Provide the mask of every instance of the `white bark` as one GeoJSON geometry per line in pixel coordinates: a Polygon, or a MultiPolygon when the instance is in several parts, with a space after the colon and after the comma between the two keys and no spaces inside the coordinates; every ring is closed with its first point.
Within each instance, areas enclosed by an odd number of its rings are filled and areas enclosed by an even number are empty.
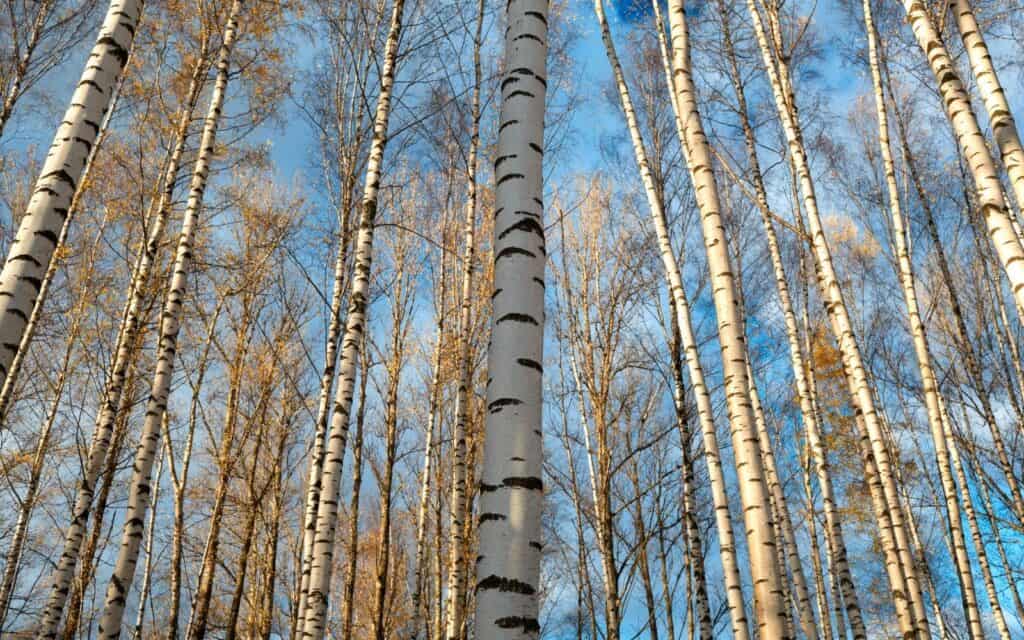
{"type": "Polygon", "coordinates": [[[863,8],[878,125],[880,147],[892,222],[898,273],[907,309],[909,327],[919,368],[935,457],[938,468],[945,501],[946,519],[951,535],[954,564],[959,582],[962,602],[971,639],[980,640],[984,638],[962,524],[956,484],[953,478],[940,410],[938,389],[925,328],[917,301],[915,277],[909,249],[908,235],[901,205],[889,135],[888,116],[879,64],[878,39],[872,13],[871,0],[863,0],[863,8]]]}
{"type": "Polygon", "coordinates": [[[472,123],[470,145],[467,162],[467,191],[462,262],[462,280],[460,298],[460,313],[457,327],[458,337],[458,379],[456,397],[456,412],[453,439],[449,540],[450,544],[448,586],[448,608],[446,640],[459,640],[463,628],[465,615],[466,569],[467,558],[463,554],[463,540],[464,520],[469,512],[467,504],[466,432],[469,421],[470,403],[470,390],[473,374],[470,358],[470,342],[473,278],[476,252],[475,239],[477,196],[476,178],[478,151],[480,140],[480,97],[482,81],[481,49],[485,2],[480,0],[478,4],[477,22],[474,43],[474,85],[471,112],[472,123]]]}
{"type": "Polygon", "coordinates": [[[748,358],[744,334],[744,324],[721,218],[717,183],[713,172],[710,148],[703,129],[692,75],[684,1],[670,0],[669,10],[673,55],[673,106],[683,124],[681,143],[697,197],[710,273],[720,341],[727,402],[739,488],[747,531],[749,561],[755,594],[755,610],[761,637],[786,638],[785,615],[787,605],[782,596],[783,577],[779,575],[774,555],[777,544],[774,534],[769,495],[752,407],[751,392],[753,382],[747,375],[746,363],[748,358]]]}
{"type": "Polygon", "coordinates": [[[328,599],[333,568],[334,543],[337,524],[337,506],[341,485],[341,475],[359,358],[363,340],[373,253],[373,240],[382,160],[387,138],[395,71],[404,5],[404,0],[394,0],[380,78],[381,87],[378,95],[371,146],[367,166],[362,208],[356,244],[354,275],[351,281],[345,331],[341,342],[342,350],[338,369],[339,375],[323,469],[321,473],[321,491],[317,514],[306,608],[299,613],[304,639],[321,640],[325,632],[328,599]]]}
{"type": "Polygon", "coordinates": [[[217,131],[225,99],[232,49],[236,39],[239,16],[243,7],[243,0],[234,0],[228,16],[217,64],[217,75],[206,118],[190,186],[189,197],[182,223],[171,279],[161,318],[156,367],[134,464],[121,544],[111,580],[106,592],[104,610],[99,623],[99,637],[115,639],[120,636],[125,605],[134,575],[147,512],[150,506],[152,469],[161,435],[161,424],[165,413],[173,375],[184,302],[197,226],[203,205],[203,199],[215,146],[217,131]]]}
{"type": "MultiPolygon", "coordinates": [[[[731,520],[710,396],[706,385],[680,269],[670,239],[664,207],[655,187],[631,99],[604,16],[603,5],[597,0],[595,6],[602,28],[602,35],[618,89],[655,228],[658,244],[677,324],[686,358],[688,371],[697,407],[713,499],[719,546],[719,554],[722,564],[733,638],[747,640],[750,636],[731,520]]],[[[677,126],[682,132],[682,122],[677,116],[677,126]]],[[[671,91],[672,101],[676,102],[676,93],[671,91]]]]}
{"type": "Polygon", "coordinates": [[[548,0],[510,0],[506,7],[507,25],[497,157],[495,162],[496,206],[494,213],[494,287],[490,345],[488,351],[487,413],[480,485],[475,632],[480,640],[537,638],[540,630],[538,596],[541,552],[542,472],[542,405],[545,245],[543,221],[543,155],[547,57],[548,0]]]}
{"type": "Polygon", "coordinates": [[[880,519],[880,529],[891,530],[892,545],[886,545],[886,566],[902,632],[923,638],[928,638],[928,623],[924,612],[923,601],[910,548],[909,535],[904,524],[890,457],[875,408],[858,344],[833,264],[830,250],[822,226],[814,187],[804,145],[787,63],[776,59],[772,52],[757,5],[753,0],[748,0],[747,4],[770,83],[807,216],[818,284],[842,355],[844,370],[853,403],[863,418],[879,485],[890,508],[881,510],[881,501],[876,499],[876,514],[880,519]]]}
{"type": "Polygon", "coordinates": [[[196,101],[202,88],[206,54],[205,41],[192,73],[188,92],[182,106],[176,133],[176,139],[163,176],[160,199],[145,245],[134,266],[117,339],[115,343],[115,354],[97,415],[85,469],[78,487],[71,521],[65,535],[63,551],[53,575],[53,584],[41,625],[43,637],[53,637],[59,624],[73,577],[91,513],[95,484],[106,460],[117,417],[123,413],[128,398],[123,394],[128,371],[136,352],[137,338],[143,324],[143,313],[148,281],[170,212],[173,191],[196,101]]]}
{"type": "Polygon", "coordinates": [[[0,385],[6,377],[22,338],[45,274],[57,245],[59,235],[92,148],[113,98],[115,87],[127,61],[143,6],[142,0],[112,0],[94,47],[49,151],[36,187],[0,275],[0,385]]]}
{"type": "MultiPolygon", "coordinates": [[[[911,27],[935,77],[948,118],[952,125],[974,181],[980,212],[983,216],[993,245],[1006,273],[1018,305],[1024,306],[1024,248],[1018,238],[1009,215],[996,165],[971,106],[969,97],[952,61],[933,23],[927,4],[922,0],[902,0],[911,27]]],[[[964,33],[973,65],[981,54],[972,38],[979,33],[964,33]]],[[[995,75],[978,75],[979,85],[990,87],[995,75]]],[[[1008,133],[1005,120],[999,117],[1001,137],[1008,133]]],[[[1024,171],[1024,167],[1015,164],[1014,173],[1024,171]]],[[[964,14],[960,12],[957,20],[964,21],[964,14]]],[[[1014,187],[1021,186],[1024,195],[1024,184],[1015,183],[1014,187]]],[[[1013,498],[1020,503],[1019,492],[1013,498]]],[[[1008,110],[1005,114],[1013,121],[1008,110]]],[[[997,97],[989,93],[990,100],[997,97]]]]}

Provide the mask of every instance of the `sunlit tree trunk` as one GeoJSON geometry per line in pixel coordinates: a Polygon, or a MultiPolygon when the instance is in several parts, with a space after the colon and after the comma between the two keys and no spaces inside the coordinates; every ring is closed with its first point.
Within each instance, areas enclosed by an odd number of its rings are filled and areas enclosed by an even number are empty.
{"type": "MultiPolygon", "coordinates": [[[[943,433],[959,486],[975,552],[981,571],[990,607],[1001,640],[1008,640],[1010,636],[1005,616],[998,598],[998,593],[992,572],[985,543],[974,507],[966,474],[959,453],[951,422],[944,401],[940,397],[940,405],[943,433]]],[[[1010,584],[1011,590],[1016,590],[1012,580],[1010,584]]],[[[983,479],[979,484],[984,484],[983,479]]]]}
{"type": "Polygon", "coordinates": [[[464,241],[462,256],[462,278],[460,298],[460,313],[457,328],[458,352],[458,376],[456,396],[456,412],[453,437],[449,540],[448,607],[446,640],[458,640],[464,624],[465,613],[463,605],[466,591],[466,559],[462,553],[464,545],[462,534],[468,512],[466,454],[466,432],[469,420],[472,369],[469,352],[473,285],[476,252],[477,162],[480,137],[482,68],[481,55],[485,2],[480,0],[478,4],[476,32],[474,38],[474,85],[472,98],[470,143],[466,171],[467,183],[466,214],[463,233],[464,241]]]}
{"type": "MultiPolygon", "coordinates": [[[[1005,271],[1018,304],[1024,306],[1024,250],[1010,219],[997,168],[971,106],[968,94],[933,22],[927,4],[921,0],[903,0],[902,3],[916,39],[927,59],[934,76],[948,117],[971,172],[979,203],[980,212],[985,220],[989,235],[1005,271]]],[[[999,96],[992,91],[993,83],[999,83],[994,74],[979,73],[981,67],[975,66],[988,55],[977,46],[982,42],[979,31],[968,31],[966,25],[970,20],[970,15],[958,10],[957,18],[980,85],[986,87],[983,91],[994,105],[999,96]]],[[[1002,145],[1006,143],[1012,116],[1008,110],[992,123],[1002,145]]],[[[1014,150],[1011,143],[1006,148],[1014,152],[1010,158],[1015,176],[1024,175],[1024,166],[1019,165],[1020,146],[1019,142],[1014,150]]],[[[1024,513],[1024,502],[1016,488],[1014,498],[1019,515],[1024,513]]],[[[1014,183],[1019,197],[1024,194],[1024,177],[1017,177],[1014,183]]]]}
{"type": "Polygon", "coordinates": [[[217,62],[217,75],[200,143],[200,150],[193,172],[188,202],[182,224],[170,285],[162,314],[156,367],[134,464],[121,546],[106,594],[104,609],[99,625],[99,636],[112,639],[120,636],[125,605],[134,575],[146,514],[150,506],[152,468],[161,434],[160,429],[171,388],[185,295],[196,232],[226,92],[231,54],[237,31],[237,23],[243,7],[241,0],[234,0],[229,13],[217,62]]]}
{"type": "Polygon", "coordinates": [[[970,0],[948,0],[948,6],[962,40],[988,116],[991,129],[1019,206],[1024,206],[1024,152],[1013,115],[992,59],[982,31],[977,22],[970,0]]]}
{"type": "Polygon", "coordinates": [[[548,39],[548,0],[510,0],[506,6],[507,30],[505,36],[504,71],[495,173],[494,250],[494,285],[490,344],[488,350],[488,385],[482,475],[480,479],[475,634],[480,640],[517,639],[538,636],[543,484],[542,477],[542,428],[545,241],[543,222],[543,155],[548,39]]]}
{"type": "Polygon", "coordinates": [[[175,145],[170,153],[162,181],[160,200],[143,248],[134,267],[115,348],[115,352],[109,376],[102,396],[85,468],[78,486],[70,524],[66,532],[63,550],[53,575],[51,591],[40,626],[40,637],[56,637],[92,509],[96,481],[106,461],[116,420],[124,413],[126,402],[124,391],[127,373],[136,354],[137,340],[143,324],[143,311],[151,270],[163,237],[163,230],[170,212],[174,188],[194,109],[201,90],[206,69],[205,41],[194,66],[187,95],[182,106],[175,134],[175,145]]]}
{"type": "Polygon", "coordinates": [[[351,640],[355,605],[355,589],[358,567],[359,520],[363,465],[363,439],[366,408],[366,389],[369,372],[369,359],[363,350],[360,368],[359,397],[355,423],[355,431],[352,448],[353,468],[352,490],[349,508],[349,528],[346,543],[346,571],[342,594],[341,619],[342,623],[341,640],[351,640]]]}
{"type": "Polygon", "coordinates": [[[746,615],[730,515],[710,397],[705,381],[683,286],[681,272],[671,244],[664,208],[656,193],[641,135],[629,93],[605,19],[602,0],[595,0],[595,7],[602,29],[602,36],[618,89],[651,212],[657,235],[659,248],[684,350],[700,421],[716,516],[716,524],[733,636],[738,640],[750,638],[746,615]]]}
{"type": "Polygon", "coordinates": [[[380,91],[378,95],[364,189],[361,215],[358,229],[353,277],[350,282],[349,307],[343,336],[339,375],[321,479],[321,492],[317,514],[306,609],[298,615],[302,622],[304,639],[321,640],[325,633],[328,600],[333,569],[334,546],[338,512],[337,505],[341,487],[341,476],[356,375],[364,331],[372,264],[374,228],[377,213],[382,159],[387,140],[392,95],[405,0],[394,0],[380,76],[380,91]]]}
{"type": "Polygon", "coordinates": [[[747,350],[744,334],[744,323],[720,212],[718,188],[712,168],[710,148],[703,130],[690,64],[689,40],[684,3],[680,0],[670,0],[668,11],[672,39],[673,107],[683,125],[681,143],[697,197],[718,325],[728,412],[745,525],[747,530],[748,556],[755,595],[755,609],[760,635],[774,638],[786,638],[785,615],[787,605],[782,598],[782,580],[773,556],[776,545],[768,489],[751,402],[752,381],[747,374],[747,350]]]}
{"type": "Polygon", "coordinates": [[[879,529],[891,529],[891,544],[885,548],[890,585],[902,632],[923,638],[928,638],[928,624],[919,583],[912,556],[909,536],[899,506],[899,496],[890,458],[865,371],[860,350],[832,261],[831,251],[822,228],[817,199],[804,145],[787,62],[774,56],[756,2],[748,0],[748,7],[789,150],[789,157],[794,167],[807,217],[818,283],[842,355],[844,370],[853,401],[862,416],[878,479],[877,489],[881,489],[890,508],[882,509],[876,497],[876,515],[884,518],[879,529]]]}
{"type": "MultiPolygon", "coordinates": [[[[119,78],[128,59],[143,7],[143,0],[112,0],[94,47],[49,151],[38,182],[0,275],[0,385],[6,377],[23,335],[45,274],[57,245],[60,232],[105,116],[110,107],[119,78]]],[[[49,610],[45,618],[41,636],[53,637],[64,604],[62,597],[57,611],[49,610]]],[[[54,593],[66,589],[66,580],[55,586],[54,593]]]]}
{"type": "MultiPolygon", "coordinates": [[[[143,580],[137,607],[136,619],[132,635],[133,640],[141,640],[145,616],[145,611],[151,588],[155,528],[157,511],[155,508],[150,512],[148,530],[144,547],[146,558],[144,569],[143,580]]],[[[163,468],[166,458],[165,449],[158,459],[156,471],[156,482],[153,492],[153,503],[158,504],[163,468]]],[[[166,428],[166,413],[164,423],[166,428]]]]}
{"type": "Polygon", "coordinates": [[[869,62],[873,84],[880,147],[892,221],[897,267],[908,315],[908,321],[922,382],[923,392],[931,433],[934,453],[943,492],[946,520],[951,536],[954,564],[959,582],[962,602],[971,638],[980,640],[984,638],[963,529],[955,479],[952,474],[939,403],[939,393],[926,332],[917,301],[916,283],[908,245],[908,235],[901,207],[899,190],[889,137],[888,116],[879,63],[879,45],[872,12],[871,0],[863,0],[863,11],[868,42],[869,62]]]}

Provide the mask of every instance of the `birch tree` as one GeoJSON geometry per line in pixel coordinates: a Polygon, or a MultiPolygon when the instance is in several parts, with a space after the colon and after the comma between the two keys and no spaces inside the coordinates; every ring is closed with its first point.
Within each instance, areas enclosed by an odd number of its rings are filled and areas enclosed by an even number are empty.
{"type": "Polygon", "coordinates": [[[322,473],[320,501],[318,505],[306,608],[299,615],[305,639],[320,640],[325,633],[327,604],[333,567],[333,550],[337,520],[337,502],[340,490],[342,467],[362,336],[364,328],[373,254],[374,226],[377,212],[382,160],[387,139],[392,95],[405,0],[394,0],[380,78],[380,87],[374,119],[373,134],[367,166],[361,213],[356,240],[355,265],[349,293],[349,306],[338,372],[339,379],[330,426],[326,457],[322,473]]]}
{"type": "Polygon", "coordinates": [[[95,45],[44,163],[40,177],[0,276],[0,381],[5,379],[22,338],[43,279],[54,252],[60,232],[92,148],[115,93],[114,89],[127,61],[143,6],[142,0],[112,0],[95,45]]]}
{"type": "Polygon", "coordinates": [[[545,246],[543,219],[543,167],[548,31],[548,2],[544,0],[511,0],[506,7],[506,31],[497,156],[495,161],[494,282],[482,473],[480,480],[475,635],[483,640],[531,638],[540,634],[538,594],[542,548],[540,521],[543,495],[542,466],[542,402],[545,246]]]}

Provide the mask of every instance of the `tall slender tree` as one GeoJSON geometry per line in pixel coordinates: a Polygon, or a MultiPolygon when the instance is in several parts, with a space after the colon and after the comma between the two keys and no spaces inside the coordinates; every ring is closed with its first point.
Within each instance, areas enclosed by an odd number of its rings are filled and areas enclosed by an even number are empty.
{"type": "Polygon", "coordinates": [[[494,217],[494,282],[482,475],[480,479],[475,635],[482,640],[492,640],[536,637],[540,633],[539,606],[542,498],[542,429],[545,242],[543,220],[543,157],[547,84],[548,0],[511,0],[507,3],[505,45],[497,155],[495,162],[496,198],[494,217]]]}
{"type": "Polygon", "coordinates": [[[43,166],[40,177],[0,276],[0,384],[5,379],[22,338],[45,274],[57,245],[59,234],[105,116],[110,107],[118,80],[128,59],[143,8],[143,0],[112,0],[101,28],[100,33],[43,166]]]}
{"type": "Polygon", "coordinates": [[[356,244],[354,275],[350,282],[349,303],[338,374],[339,378],[332,415],[326,456],[321,481],[321,491],[317,514],[308,593],[305,608],[299,615],[304,639],[321,640],[325,632],[328,596],[333,568],[333,551],[337,521],[337,503],[341,485],[341,475],[360,350],[364,331],[373,256],[373,242],[384,150],[387,142],[393,88],[405,4],[403,0],[394,0],[385,48],[368,162],[366,168],[365,184],[356,244]]]}

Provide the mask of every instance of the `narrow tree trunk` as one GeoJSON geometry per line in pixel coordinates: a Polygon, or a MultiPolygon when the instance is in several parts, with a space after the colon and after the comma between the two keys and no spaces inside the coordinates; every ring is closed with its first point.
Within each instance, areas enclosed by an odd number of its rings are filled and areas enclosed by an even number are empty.
{"type": "Polygon", "coordinates": [[[51,592],[40,625],[40,637],[55,638],[77,563],[82,543],[91,513],[95,484],[106,459],[116,419],[124,412],[126,404],[123,391],[128,370],[136,355],[135,348],[143,323],[142,310],[152,267],[163,236],[163,229],[169,216],[174,188],[193,112],[201,90],[206,69],[205,41],[194,67],[187,95],[179,118],[175,142],[163,176],[160,200],[148,237],[134,267],[117,340],[110,374],[101,399],[85,469],[77,490],[71,521],[66,532],[63,550],[53,575],[51,592]]]}
{"type": "MultiPolygon", "coordinates": [[[[5,87],[6,93],[0,111],[0,137],[1,137],[15,105],[23,92],[23,84],[33,57],[53,8],[56,0],[42,0],[38,5],[36,14],[31,27],[24,51],[16,61],[14,67],[14,74],[9,86],[5,87]]],[[[15,52],[19,51],[15,45],[15,52]]]]}
{"type": "Polygon", "coordinates": [[[355,179],[355,162],[350,162],[346,168],[347,172],[341,206],[342,222],[337,256],[335,260],[332,298],[330,306],[330,318],[327,331],[323,371],[320,382],[320,393],[315,425],[314,445],[310,457],[310,467],[308,476],[301,555],[301,572],[298,610],[303,611],[308,593],[311,558],[316,522],[316,512],[319,502],[331,395],[333,387],[338,356],[337,352],[342,326],[341,306],[346,283],[345,278],[351,241],[351,202],[355,179]]]}
{"type": "MultiPolygon", "coordinates": [[[[91,54],[49,151],[38,182],[0,275],[0,343],[0,385],[6,377],[21,341],[44,276],[56,248],[60,231],[104,118],[111,105],[118,80],[128,59],[143,6],[142,0],[112,0],[91,54]]],[[[54,637],[61,612],[54,616],[51,608],[46,617],[42,637],[54,637]]],[[[54,586],[54,592],[66,591],[66,580],[54,586]]]]}
{"type": "Polygon", "coordinates": [[[359,519],[363,464],[363,439],[366,404],[366,387],[369,374],[369,357],[363,353],[361,366],[359,396],[352,453],[353,459],[353,469],[352,490],[349,509],[349,529],[346,544],[346,575],[342,593],[342,609],[341,613],[342,627],[341,640],[350,640],[354,637],[352,632],[355,603],[355,588],[358,566],[359,519]]]}
{"type": "MultiPolygon", "coordinates": [[[[392,499],[398,442],[398,399],[404,355],[405,317],[401,307],[407,295],[401,292],[405,285],[404,264],[396,260],[395,289],[391,293],[393,324],[391,340],[391,353],[387,367],[387,385],[384,400],[384,423],[385,433],[383,471],[380,481],[380,538],[377,550],[375,585],[372,614],[372,628],[371,637],[377,640],[388,640],[387,622],[389,582],[392,558],[392,499]]],[[[445,275],[442,268],[442,280],[445,275]]]]}
{"type": "MultiPolygon", "coordinates": [[[[894,507],[900,504],[890,459],[863,364],[860,350],[832,262],[831,252],[822,227],[815,190],[806,155],[787,63],[772,54],[759,11],[753,0],[748,0],[748,8],[768,75],[779,116],[789,149],[789,156],[795,170],[808,220],[814,259],[819,285],[842,356],[850,394],[863,419],[879,483],[871,485],[883,491],[887,504],[894,507]]],[[[910,551],[909,537],[900,509],[876,508],[880,529],[891,529],[892,544],[885,545],[887,571],[902,633],[922,638],[928,638],[928,625],[919,583],[910,551]]],[[[876,507],[880,507],[880,501],[875,498],[876,507]]]]}
{"type": "Polygon", "coordinates": [[[308,593],[305,612],[300,612],[304,640],[322,640],[327,622],[327,608],[333,565],[333,552],[337,522],[337,504],[341,486],[341,476],[358,360],[362,344],[373,253],[373,239],[382,161],[388,133],[388,126],[404,4],[404,0],[394,0],[380,77],[381,87],[378,97],[360,219],[354,268],[349,297],[349,306],[342,346],[338,385],[336,391],[325,461],[321,476],[321,492],[317,514],[308,593]]]}
{"type": "Polygon", "coordinates": [[[748,116],[748,105],[736,57],[728,15],[724,3],[719,0],[719,9],[722,16],[723,36],[731,81],[738,103],[738,110],[743,131],[749,166],[758,206],[772,263],[787,335],[790,358],[800,404],[801,416],[806,432],[822,497],[822,505],[825,518],[825,533],[830,542],[830,548],[845,602],[854,640],[867,640],[867,635],[850,569],[828,461],[822,439],[821,428],[812,403],[797,323],[782,256],[768,203],[767,192],[757,154],[757,141],[748,116]]]}
{"type": "Polygon", "coordinates": [[[936,463],[939,471],[944,500],[946,523],[950,532],[955,566],[960,588],[962,602],[971,639],[978,640],[984,638],[962,524],[956,484],[953,478],[941,417],[938,389],[925,327],[920,313],[916,292],[916,282],[908,246],[908,236],[900,202],[900,196],[890,144],[887,111],[879,63],[879,45],[872,12],[871,0],[863,0],[863,8],[879,135],[879,142],[887,188],[889,206],[892,219],[897,267],[908,315],[909,326],[920,373],[936,463]]]}
{"type": "Polygon", "coordinates": [[[200,150],[193,173],[188,203],[184,216],[170,286],[162,314],[156,371],[152,383],[138,450],[134,464],[122,543],[107,592],[104,610],[99,627],[99,636],[114,639],[120,636],[122,619],[128,593],[133,579],[145,517],[150,501],[150,478],[157,445],[160,439],[160,427],[166,408],[172,380],[184,299],[198,219],[200,214],[227,85],[231,53],[243,4],[241,0],[233,0],[218,58],[216,82],[200,143],[200,150]]]}
{"type": "MultiPolygon", "coordinates": [[[[908,21],[935,77],[945,110],[968,164],[990,237],[1005,271],[1018,304],[1024,306],[1024,249],[1012,225],[995,163],[971,106],[969,97],[953,63],[933,23],[927,5],[919,0],[902,0],[908,21]]],[[[969,12],[955,11],[979,84],[984,87],[983,93],[994,106],[999,95],[992,92],[993,83],[998,86],[996,75],[982,72],[979,60],[988,57],[986,52],[978,47],[979,43],[983,46],[979,30],[969,31],[966,23],[972,22],[969,12]]],[[[1010,149],[1014,175],[1010,175],[1019,198],[1024,194],[1024,166],[1019,165],[1021,149],[1018,141],[1015,150],[1007,138],[1012,117],[1008,109],[992,122],[1002,148],[1010,149]]],[[[1019,491],[1013,498],[1020,504],[1019,491]]]]}
{"type": "MultiPolygon", "coordinates": [[[[200,405],[200,394],[207,370],[209,353],[215,338],[214,333],[226,298],[221,298],[208,324],[207,332],[202,351],[197,364],[196,378],[192,386],[192,397],[189,410],[187,434],[181,459],[181,471],[177,470],[172,458],[170,470],[174,494],[174,519],[171,548],[170,575],[170,602],[168,610],[166,636],[167,640],[178,640],[178,634],[183,576],[183,557],[185,501],[192,455],[194,437],[200,405]]],[[[166,448],[172,452],[170,432],[165,430],[166,448]]]]}
{"type": "MultiPolygon", "coordinates": [[[[687,542],[687,553],[693,580],[692,592],[696,599],[695,609],[698,616],[701,638],[711,639],[713,635],[713,624],[709,601],[704,564],[703,542],[696,512],[697,504],[695,493],[694,467],[691,451],[691,433],[689,423],[689,412],[686,404],[682,356],[684,346],[680,333],[674,305],[670,305],[671,327],[670,354],[673,377],[673,398],[683,466],[682,487],[684,530],[687,542]]],[[[692,609],[691,598],[687,597],[688,607],[692,609]]],[[[692,614],[688,622],[693,625],[692,614]]],[[[711,481],[713,493],[715,482],[711,481]]],[[[717,502],[715,508],[717,513],[718,507],[717,502]]],[[[728,508],[726,503],[726,516],[728,508]]]]}
{"type": "Polygon", "coordinates": [[[542,496],[542,363],[543,357],[545,245],[543,219],[543,154],[548,32],[548,0],[510,0],[506,8],[508,30],[505,36],[504,73],[495,175],[494,252],[494,288],[488,366],[487,409],[479,508],[475,633],[480,640],[517,639],[540,633],[539,607],[542,496]]]}
{"type": "Polygon", "coordinates": [[[598,0],[594,4],[602,26],[602,35],[618,88],[648,200],[658,239],[658,243],[678,327],[685,353],[701,426],[715,512],[727,599],[734,638],[745,640],[750,637],[741,585],[727,497],[710,397],[706,386],[682,281],[681,272],[671,245],[664,208],[657,196],[632,103],[603,14],[603,3],[598,0]]]}
{"type": "MultiPolygon", "coordinates": [[[[133,640],[141,640],[145,616],[146,605],[149,597],[152,580],[152,571],[155,528],[157,511],[155,507],[150,513],[148,531],[144,548],[146,556],[142,586],[140,592],[135,623],[132,636],[133,640]]],[[[158,458],[156,472],[156,482],[153,493],[153,501],[154,505],[158,504],[161,478],[163,467],[166,457],[166,452],[158,458]]],[[[166,413],[164,419],[166,427],[166,413]]]]}
{"type": "MultiPolygon", "coordinates": [[[[959,486],[977,560],[981,570],[992,615],[1001,639],[1008,640],[1010,636],[1003,610],[999,600],[986,548],[972,500],[966,474],[959,453],[952,427],[944,401],[940,401],[940,405],[943,433],[959,486]]],[[[1013,580],[1009,579],[1010,588],[1015,590],[1013,580]]],[[[977,484],[984,484],[983,480],[977,484]]]]}
{"type": "Polygon", "coordinates": [[[782,578],[776,567],[773,551],[777,543],[774,535],[769,495],[751,403],[752,380],[748,377],[745,364],[748,357],[743,329],[744,323],[728,253],[728,245],[721,220],[717,185],[713,171],[710,148],[704,133],[692,76],[684,1],[672,0],[668,3],[673,56],[673,107],[683,126],[681,143],[696,194],[711,278],[718,328],[737,475],[748,538],[748,556],[755,593],[755,610],[761,635],[774,638],[787,638],[784,626],[786,604],[782,599],[782,578]]]}
{"type": "Polygon", "coordinates": [[[477,161],[480,138],[482,68],[481,55],[485,1],[479,0],[478,5],[476,31],[474,39],[474,85],[472,98],[470,143],[467,162],[467,190],[462,261],[462,279],[458,328],[458,375],[455,420],[453,438],[449,542],[448,608],[446,640],[459,640],[465,617],[464,605],[466,590],[466,559],[462,552],[464,544],[462,534],[467,511],[466,431],[469,419],[470,403],[469,393],[472,382],[472,369],[469,350],[473,283],[476,249],[475,237],[477,198],[477,161]]]}

